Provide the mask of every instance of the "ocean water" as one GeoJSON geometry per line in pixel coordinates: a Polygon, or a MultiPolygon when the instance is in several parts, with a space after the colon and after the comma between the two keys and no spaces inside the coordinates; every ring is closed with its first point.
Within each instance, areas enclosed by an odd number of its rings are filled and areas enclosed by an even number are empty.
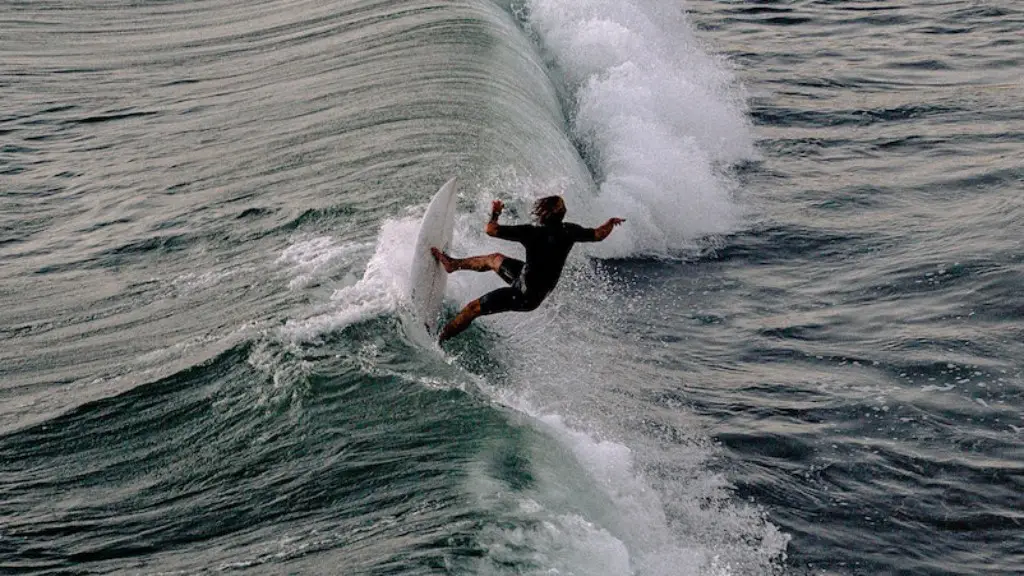
{"type": "MultiPolygon", "coordinates": [[[[1024,56],[1024,9],[1012,0],[893,1],[443,0],[5,0],[0,3],[0,572],[7,574],[460,574],[509,575],[1016,574],[1024,568],[1024,56]],[[507,221],[524,221],[533,198],[564,194],[572,221],[594,226],[612,215],[628,219],[605,243],[577,247],[558,288],[537,312],[486,317],[442,349],[421,344],[410,329],[408,270],[419,217],[438,186],[455,174],[463,182],[453,253],[520,252],[481,231],[491,199],[505,200],[507,221]]],[[[495,275],[462,272],[449,278],[448,313],[500,283],[495,275]]]]}

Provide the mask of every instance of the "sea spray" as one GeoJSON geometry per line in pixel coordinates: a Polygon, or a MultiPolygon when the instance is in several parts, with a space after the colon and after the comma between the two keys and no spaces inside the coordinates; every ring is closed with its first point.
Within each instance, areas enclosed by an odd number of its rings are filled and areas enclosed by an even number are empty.
{"type": "Polygon", "coordinates": [[[741,211],[734,197],[735,184],[728,175],[729,165],[754,155],[751,133],[738,86],[723,63],[706,54],[692,34],[684,13],[677,4],[650,0],[530,0],[525,6],[526,24],[538,40],[555,75],[565,84],[573,133],[600,187],[594,212],[625,217],[629,223],[597,251],[606,255],[649,254],[665,255],[688,247],[696,237],[729,232],[741,225],[741,211]]]}

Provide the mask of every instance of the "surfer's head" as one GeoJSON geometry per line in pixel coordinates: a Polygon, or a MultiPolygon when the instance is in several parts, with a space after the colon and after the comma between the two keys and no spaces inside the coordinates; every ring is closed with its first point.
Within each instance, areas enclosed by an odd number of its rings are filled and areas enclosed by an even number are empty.
{"type": "Polygon", "coordinates": [[[544,225],[561,223],[566,213],[566,209],[564,201],[561,196],[555,195],[539,199],[535,203],[532,212],[539,224],[544,225]]]}

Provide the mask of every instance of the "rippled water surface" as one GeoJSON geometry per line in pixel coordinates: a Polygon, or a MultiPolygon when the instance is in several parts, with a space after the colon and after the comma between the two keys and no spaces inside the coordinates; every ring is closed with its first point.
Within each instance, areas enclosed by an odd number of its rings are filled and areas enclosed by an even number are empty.
{"type": "MultiPolygon", "coordinates": [[[[254,574],[1015,574],[1024,566],[1024,304],[1024,86],[1021,81],[1024,11],[1014,2],[745,2],[642,0],[413,1],[213,0],[201,2],[47,0],[0,5],[0,572],[41,574],[246,572],[254,574]],[[617,215],[628,221],[605,243],[578,247],[558,288],[539,311],[487,317],[442,350],[422,344],[408,308],[408,272],[419,216],[436,188],[454,174],[462,183],[454,253],[517,251],[480,230],[491,198],[505,199],[509,221],[525,221],[533,198],[564,194],[571,219],[590,226],[617,215]]],[[[501,281],[464,271],[449,280],[449,313],[501,281]]]]}

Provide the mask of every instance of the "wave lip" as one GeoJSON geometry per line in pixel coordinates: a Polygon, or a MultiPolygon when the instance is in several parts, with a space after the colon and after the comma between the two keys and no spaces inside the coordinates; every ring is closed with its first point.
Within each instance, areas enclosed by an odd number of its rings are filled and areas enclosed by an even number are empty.
{"type": "Polygon", "coordinates": [[[735,186],[727,172],[729,165],[754,156],[753,141],[740,90],[724,64],[704,53],[679,7],[646,0],[577,2],[538,0],[529,3],[529,24],[571,96],[571,122],[573,132],[600,185],[597,212],[624,216],[630,223],[608,243],[607,251],[619,255],[634,253],[670,253],[686,246],[696,237],[733,231],[740,225],[740,211],[734,199],[735,186]]]}

